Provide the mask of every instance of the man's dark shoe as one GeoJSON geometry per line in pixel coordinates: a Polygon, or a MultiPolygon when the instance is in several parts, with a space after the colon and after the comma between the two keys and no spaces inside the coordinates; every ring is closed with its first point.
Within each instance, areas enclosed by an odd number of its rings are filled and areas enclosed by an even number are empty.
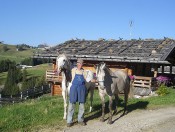
{"type": "Polygon", "coordinates": [[[74,124],[71,123],[67,123],[67,127],[70,127],[74,124]]]}
{"type": "Polygon", "coordinates": [[[84,122],[80,122],[78,123],[82,126],[85,126],[87,124],[84,122]]]}

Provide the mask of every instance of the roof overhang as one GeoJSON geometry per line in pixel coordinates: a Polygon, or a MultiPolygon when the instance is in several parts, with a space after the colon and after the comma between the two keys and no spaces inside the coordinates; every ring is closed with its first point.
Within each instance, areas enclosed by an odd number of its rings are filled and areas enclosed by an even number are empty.
{"type": "MultiPolygon", "coordinates": [[[[128,57],[111,56],[107,56],[91,55],[66,55],[68,56],[70,60],[77,60],[77,58],[83,58],[84,60],[95,61],[104,61],[119,62],[124,62],[139,63],[150,63],[165,64],[171,64],[170,62],[166,61],[162,61],[155,58],[155,59],[153,58],[145,60],[145,59],[135,57],[131,57],[127,58],[128,57]]],[[[57,58],[57,55],[53,55],[49,54],[51,55],[37,54],[39,55],[34,55],[33,58],[40,58],[55,59],[57,58]]]]}

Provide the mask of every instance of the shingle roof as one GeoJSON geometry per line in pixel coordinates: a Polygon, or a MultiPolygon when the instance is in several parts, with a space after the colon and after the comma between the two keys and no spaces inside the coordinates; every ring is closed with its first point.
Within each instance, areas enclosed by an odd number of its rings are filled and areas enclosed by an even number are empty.
{"type": "Polygon", "coordinates": [[[56,46],[50,49],[50,53],[46,53],[38,55],[44,57],[48,56],[53,57],[63,53],[70,57],[72,59],[74,59],[78,57],[83,57],[84,59],[91,60],[107,61],[134,62],[140,62],[151,63],[149,62],[158,63],[170,63],[166,60],[172,51],[174,52],[175,46],[175,40],[167,38],[164,39],[159,39],[155,40],[151,39],[143,40],[111,40],[113,41],[107,40],[70,40],[56,46]]]}

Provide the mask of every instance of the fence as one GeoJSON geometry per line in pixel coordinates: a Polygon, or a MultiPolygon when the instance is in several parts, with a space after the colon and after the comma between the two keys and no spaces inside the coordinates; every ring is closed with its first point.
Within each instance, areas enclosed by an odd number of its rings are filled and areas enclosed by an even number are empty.
{"type": "Polygon", "coordinates": [[[51,91],[50,85],[43,85],[43,86],[31,88],[21,92],[15,95],[1,95],[0,93],[0,105],[11,104],[21,102],[27,99],[31,98],[35,98],[40,96],[44,94],[50,93],[51,91]]]}

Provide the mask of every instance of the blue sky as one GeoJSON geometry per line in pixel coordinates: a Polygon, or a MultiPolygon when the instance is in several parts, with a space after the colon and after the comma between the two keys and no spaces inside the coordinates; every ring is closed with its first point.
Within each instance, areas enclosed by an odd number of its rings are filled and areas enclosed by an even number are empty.
{"type": "Polygon", "coordinates": [[[90,40],[98,40],[99,38],[110,39],[119,39],[119,37],[125,39],[143,39],[147,38],[162,39],[163,37],[167,37],[175,39],[175,0],[0,0],[0,41],[4,41],[4,43],[11,44],[20,44],[24,43],[29,45],[34,46],[45,43],[49,45],[56,45],[65,41],[76,38],[90,40]],[[132,27],[130,27],[130,22],[133,21],[132,27]]]}

